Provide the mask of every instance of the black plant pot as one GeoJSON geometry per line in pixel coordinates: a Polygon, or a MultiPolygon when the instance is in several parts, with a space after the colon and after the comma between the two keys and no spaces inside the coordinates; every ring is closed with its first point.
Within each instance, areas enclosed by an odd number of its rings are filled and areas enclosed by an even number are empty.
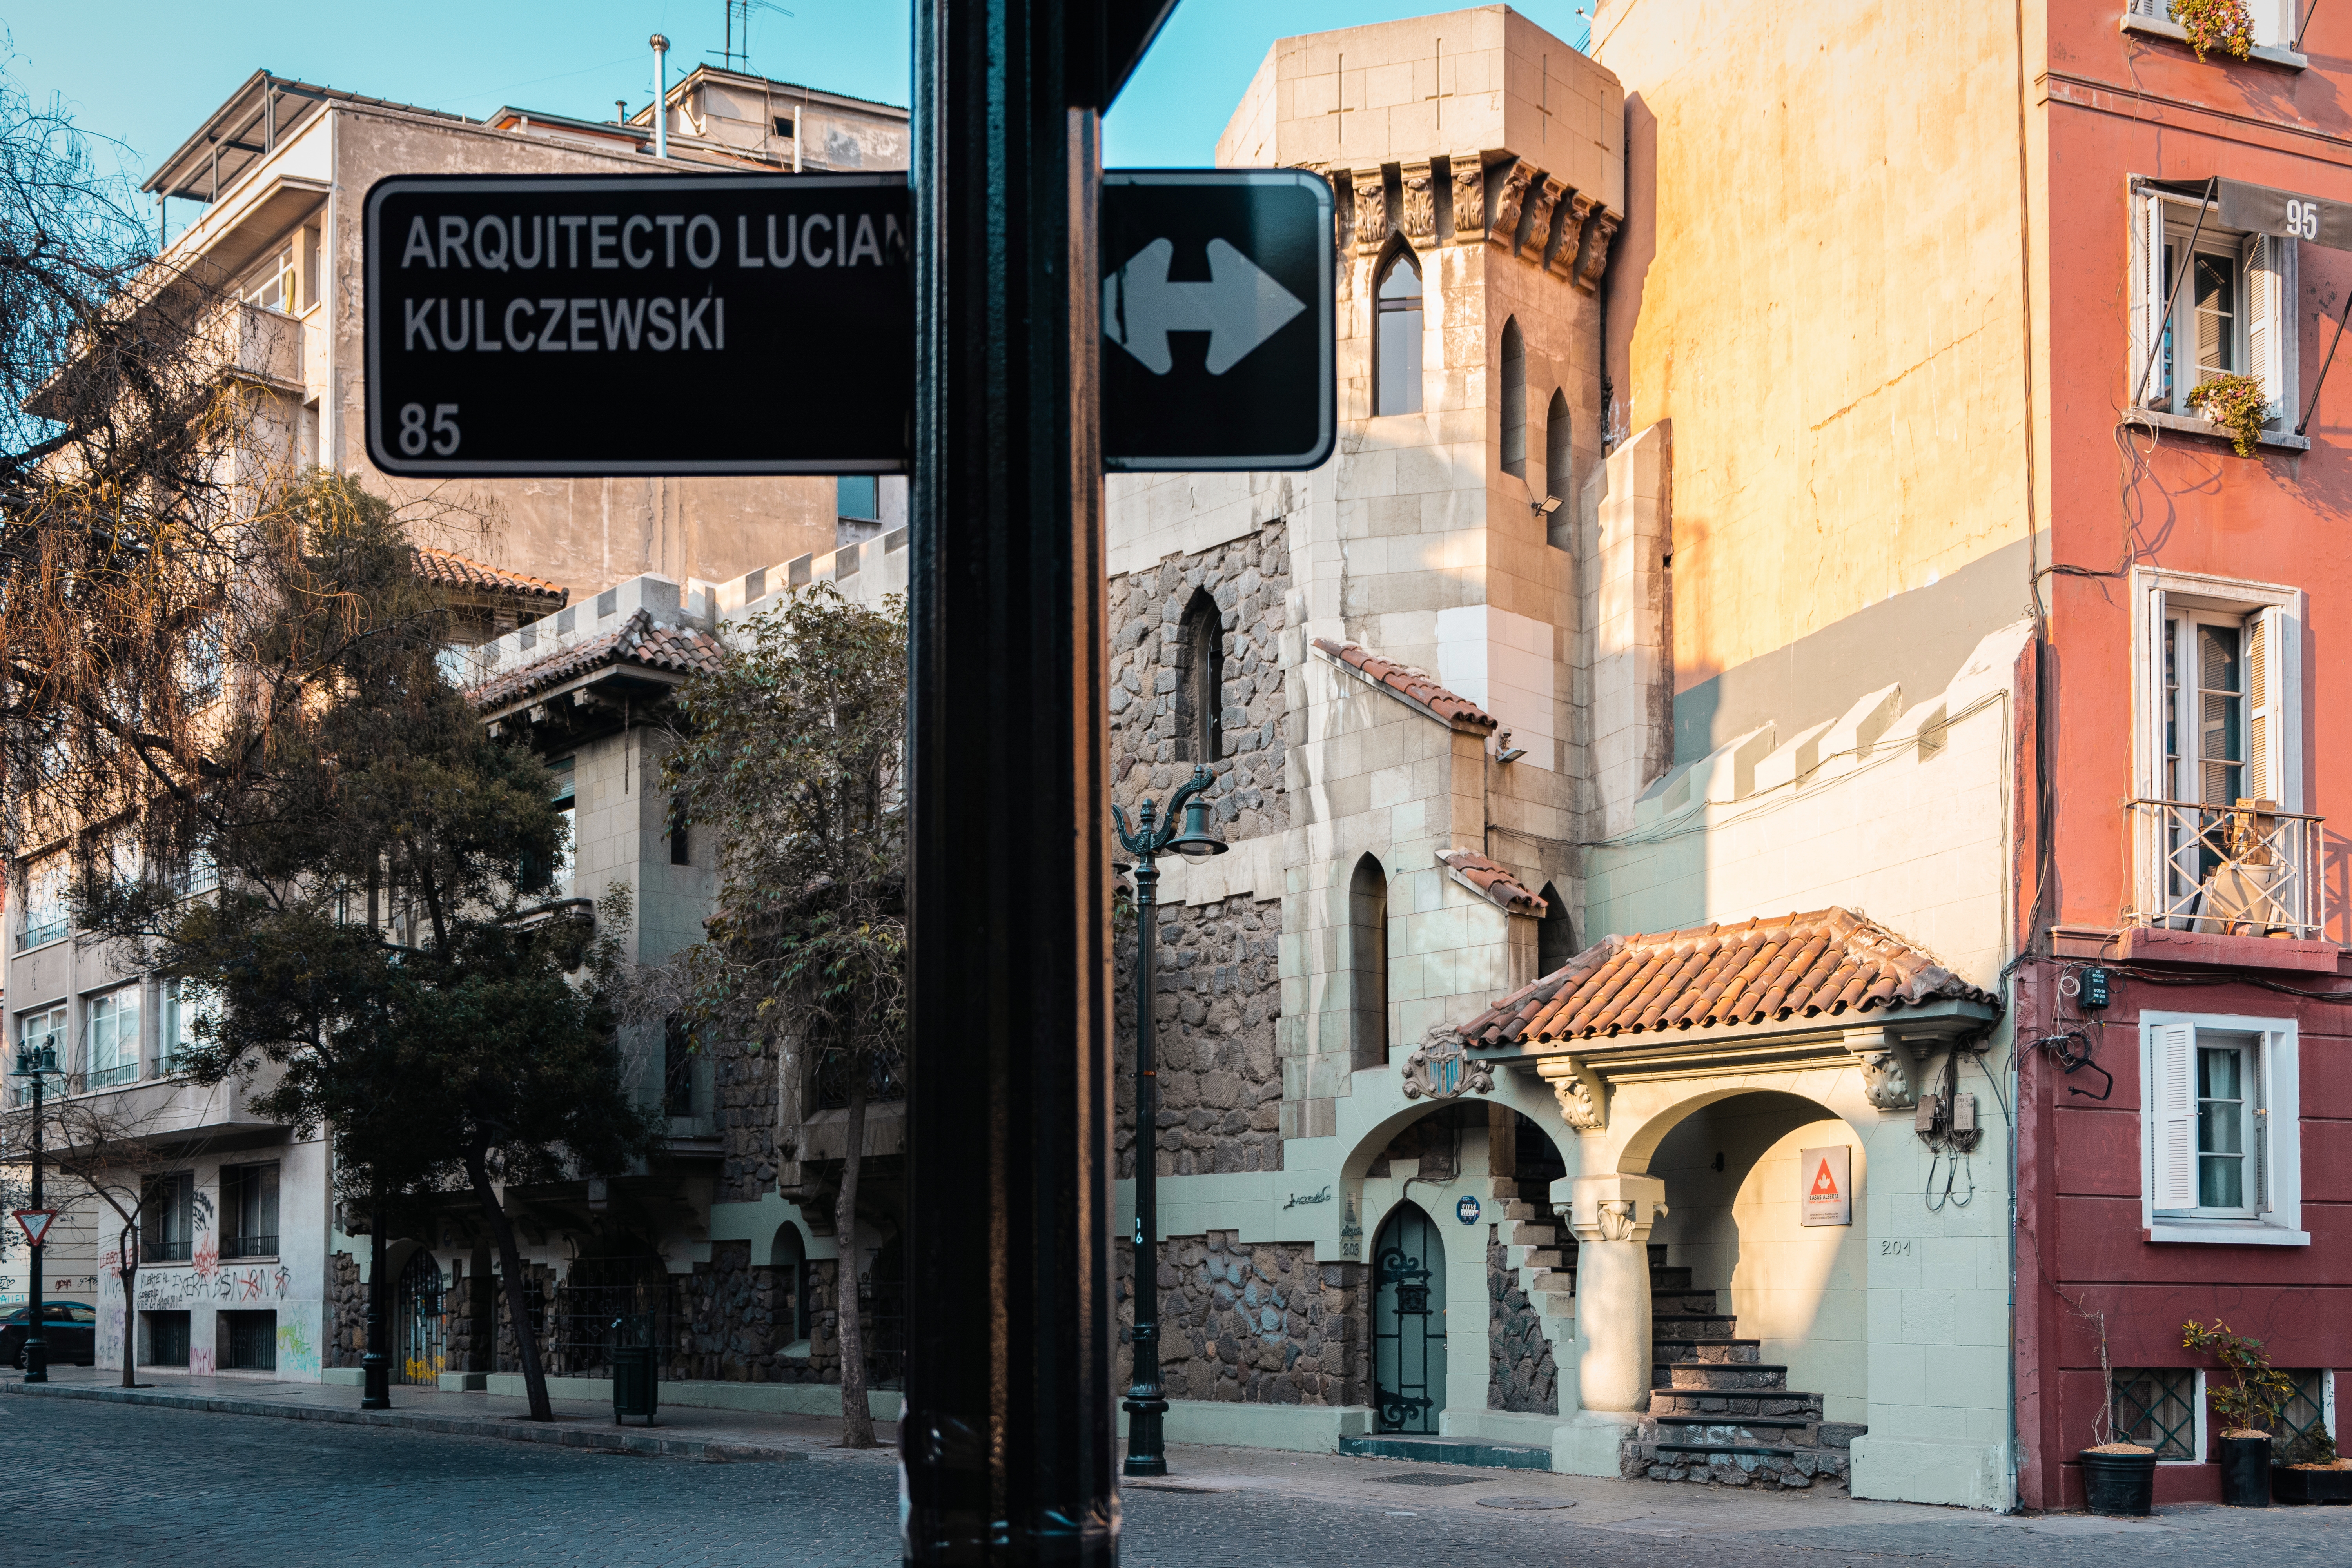
{"type": "Polygon", "coordinates": [[[2222,1500],[2224,1506],[2258,1508],[2271,1505],[2272,1442],[2267,1436],[2252,1437],[2222,1437],[2219,1439],[2222,1500]]]}
{"type": "Polygon", "coordinates": [[[2272,1477],[2274,1500],[2284,1504],[2352,1504],[2352,1469],[2332,1470],[2304,1470],[2283,1466],[2273,1468],[2272,1477]]]}
{"type": "Polygon", "coordinates": [[[2151,1514],[2156,1458],[2153,1451],[2138,1454],[2084,1451],[2079,1456],[2084,1473],[2087,1508],[2092,1513],[2142,1518],[2151,1514]]]}

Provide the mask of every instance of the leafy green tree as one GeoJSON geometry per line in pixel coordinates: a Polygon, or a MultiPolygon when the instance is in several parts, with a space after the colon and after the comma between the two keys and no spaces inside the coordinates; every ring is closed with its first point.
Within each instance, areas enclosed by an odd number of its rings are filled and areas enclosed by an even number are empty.
{"type": "Polygon", "coordinates": [[[848,1082],[845,1154],[834,1219],[843,1255],[836,1282],[845,1447],[873,1447],[875,1438],[866,1394],[853,1242],[867,1105],[875,1089],[904,1073],[906,939],[906,844],[901,778],[907,691],[907,627],[903,602],[892,597],[880,611],[852,605],[829,584],[819,584],[751,620],[719,669],[689,679],[677,692],[677,735],[664,769],[685,817],[717,840],[720,890],[703,941],[679,956],[690,996],[685,1011],[694,1038],[742,1040],[780,1051],[780,1071],[803,1071],[829,1053],[848,1082]]]}
{"type": "MultiPolygon", "coordinates": [[[[262,521],[272,531],[227,659],[236,685],[195,785],[154,808],[182,805],[196,819],[186,835],[218,868],[217,890],[190,899],[167,876],[89,876],[78,894],[85,926],[138,942],[146,966],[210,988],[222,1002],[186,1062],[199,1082],[247,1079],[256,1110],[303,1130],[333,1129],[340,1191],[379,1205],[436,1192],[470,1192],[498,1247],[532,1417],[551,1419],[543,1371],[525,1309],[525,1274],[499,1186],[625,1169],[654,1146],[655,1125],[631,1097],[604,994],[616,951],[590,920],[546,910],[565,827],[550,798],[548,770],[528,749],[495,742],[440,666],[447,614],[415,575],[408,540],[386,505],[347,479],[317,475],[262,521]]],[[[604,915],[625,919],[625,891],[604,915]]]]}

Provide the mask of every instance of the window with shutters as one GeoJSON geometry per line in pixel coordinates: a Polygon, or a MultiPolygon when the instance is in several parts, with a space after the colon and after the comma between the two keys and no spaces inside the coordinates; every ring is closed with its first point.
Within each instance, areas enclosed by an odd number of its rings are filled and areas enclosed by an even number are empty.
{"type": "Polygon", "coordinates": [[[2133,922],[2216,934],[2316,938],[2320,933],[2320,818],[2305,812],[2301,681],[2304,605],[2299,589],[2141,569],[2133,574],[2139,659],[2137,787],[2133,804],[2137,868],[2133,922]]]}
{"type": "Polygon", "coordinates": [[[2308,1245],[2300,1219],[2300,1142],[2297,1026],[2293,1019],[2152,1013],[2142,1014],[2145,1131],[2144,1211],[2150,1241],[2308,1245]]]}
{"type": "MultiPolygon", "coordinates": [[[[2301,33],[2311,0],[2248,0],[2255,57],[2299,68],[2305,63],[2299,51],[2301,33]]],[[[2171,0],[2127,0],[2122,26],[2125,31],[2168,37],[2186,43],[2187,29],[2171,16],[2171,0]]],[[[2209,62],[2230,63],[2226,51],[2209,50],[2209,62]]]]}
{"type": "Polygon", "coordinates": [[[2190,418],[2189,396],[2199,384],[2224,375],[2250,375],[2260,381],[2269,400],[2269,429],[2290,433],[2300,417],[2297,343],[2294,315],[2297,247],[2294,240],[2228,230],[2219,224],[2218,206],[2142,185],[2133,195],[2132,278],[2133,312],[2128,371],[2135,405],[2190,418]]]}

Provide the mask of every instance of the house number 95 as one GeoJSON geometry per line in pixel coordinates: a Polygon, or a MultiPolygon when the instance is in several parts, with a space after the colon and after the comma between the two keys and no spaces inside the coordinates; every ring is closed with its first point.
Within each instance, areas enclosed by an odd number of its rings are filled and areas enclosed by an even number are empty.
{"type": "Polygon", "coordinates": [[[2285,226],[2293,233],[2305,239],[2316,239],[2319,231],[2320,207],[2316,202],[2290,198],[2284,204],[2285,226]]]}

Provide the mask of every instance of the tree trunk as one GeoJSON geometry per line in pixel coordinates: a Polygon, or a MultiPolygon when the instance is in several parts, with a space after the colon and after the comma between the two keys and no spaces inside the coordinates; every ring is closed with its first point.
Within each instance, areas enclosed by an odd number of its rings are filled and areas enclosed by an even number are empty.
{"type": "Polygon", "coordinates": [[[837,1342],[840,1350],[843,1422],[842,1447],[866,1449],[877,1446],[866,1393],[857,1285],[856,1235],[856,1204],[868,1093],[866,1060],[860,1056],[853,1059],[842,1183],[835,1204],[835,1236],[839,1249],[836,1283],[837,1342]]]}
{"type": "Polygon", "coordinates": [[[516,1336],[529,1406],[529,1419],[551,1422],[553,1418],[543,1369],[528,1314],[526,1281],[511,1224],[490,1183],[484,1158],[470,1154],[467,1161],[468,1176],[499,1248],[505,1282],[509,1317],[516,1336]]]}
{"type": "Polygon", "coordinates": [[[135,1283],[139,1259],[137,1237],[133,1228],[126,1226],[118,1242],[119,1273],[123,1291],[123,1361],[121,1387],[136,1388],[135,1283]]]}

